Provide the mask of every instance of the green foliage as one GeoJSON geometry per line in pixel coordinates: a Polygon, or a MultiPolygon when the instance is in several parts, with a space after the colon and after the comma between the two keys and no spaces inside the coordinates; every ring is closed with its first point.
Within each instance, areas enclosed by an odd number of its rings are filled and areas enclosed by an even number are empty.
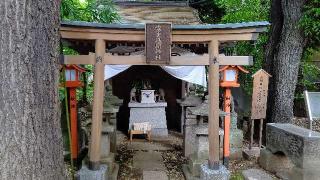
{"type": "MultiPolygon", "coordinates": [[[[221,23],[234,23],[245,22],[260,21],[264,21],[268,20],[269,13],[270,7],[270,2],[265,0],[214,0],[218,5],[225,10],[225,13],[221,20],[221,23]]],[[[252,56],[254,57],[254,62],[253,66],[248,66],[244,67],[251,73],[247,74],[240,73],[240,77],[241,86],[248,94],[252,94],[252,74],[258,70],[262,68],[263,63],[264,59],[264,47],[266,44],[269,36],[265,34],[261,34],[256,42],[252,43],[253,42],[237,42],[235,47],[230,48],[226,49],[227,52],[235,55],[252,56]]]]}
{"type": "Polygon", "coordinates": [[[231,175],[230,180],[244,180],[244,179],[243,175],[239,172],[237,172],[232,174],[231,175]]]}
{"type": "Polygon", "coordinates": [[[211,24],[218,23],[220,22],[223,15],[225,14],[224,9],[219,6],[218,5],[214,0],[205,1],[199,0],[201,1],[195,0],[189,0],[189,5],[192,7],[197,9],[199,16],[202,22],[211,24]]]}
{"type": "Polygon", "coordinates": [[[242,56],[240,55],[247,56],[253,56],[254,58],[254,62],[253,66],[248,66],[244,67],[250,72],[247,74],[241,73],[239,79],[240,77],[241,87],[248,93],[246,94],[250,94],[252,93],[253,81],[252,75],[257,71],[262,68],[264,60],[264,47],[268,40],[268,35],[264,34],[261,34],[257,41],[253,44],[249,42],[239,42],[235,47],[236,54],[242,56]]]}
{"type": "MultiPolygon", "coordinates": [[[[81,21],[92,22],[107,23],[111,23],[120,19],[117,13],[117,10],[113,4],[112,0],[61,0],[61,7],[60,12],[62,20],[81,21]]],[[[86,96],[88,101],[91,102],[93,97],[93,81],[91,81],[86,83],[86,96]]],[[[93,78],[93,65],[86,65],[84,66],[87,70],[82,77],[83,82],[85,77],[87,79],[89,78],[93,78]]],[[[63,54],[68,55],[76,55],[80,53],[68,47],[64,46],[63,49],[63,54]]],[[[81,88],[77,88],[77,99],[80,100],[84,93],[81,88]]],[[[59,94],[60,100],[63,100],[64,98],[63,88],[59,88],[59,94]]]]}
{"type": "MultiPolygon", "coordinates": [[[[93,98],[93,91],[94,87],[93,80],[93,67],[94,69],[93,65],[85,65],[86,70],[85,74],[86,75],[81,77],[83,82],[85,77],[87,79],[86,90],[86,94],[87,100],[90,104],[92,102],[93,98]]],[[[80,89],[77,89],[77,99],[80,100],[83,95],[84,92],[80,89]]]]}
{"type": "Polygon", "coordinates": [[[300,26],[303,28],[307,41],[307,47],[314,47],[312,48],[319,46],[320,40],[320,0],[312,0],[308,1],[304,8],[304,14],[300,22],[300,26]]]}
{"type": "Polygon", "coordinates": [[[113,0],[62,0],[61,5],[61,19],[63,20],[84,21],[91,22],[110,23],[115,21],[119,19],[119,17],[117,13],[116,14],[117,11],[112,1],[113,0]]]}
{"type": "Polygon", "coordinates": [[[312,48],[308,48],[304,53],[304,56],[300,65],[300,69],[297,86],[295,97],[297,99],[302,99],[303,97],[303,92],[304,90],[313,91],[319,91],[319,87],[313,82],[319,82],[320,80],[320,68],[313,63],[313,59],[315,54],[319,53],[319,48],[318,51],[312,48]]]}
{"type": "Polygon", "coordinates": [[[270,2],[266,0],[215,0],[220,7],[224,9],[225,9],[225,14],[222,18],[222,22],[225,23],[249,22],[252,21],[260,21],[267,20],[270,7],[270,2]]]}

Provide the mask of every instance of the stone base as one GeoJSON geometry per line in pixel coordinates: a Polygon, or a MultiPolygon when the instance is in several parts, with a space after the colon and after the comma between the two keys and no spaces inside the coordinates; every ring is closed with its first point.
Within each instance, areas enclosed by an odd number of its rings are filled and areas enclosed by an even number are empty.
{"type": "Polygon", "coordinates": [[[264,148],[260,150],[260,154],[259,163],[262,168],[270,172],[277,174],[281,173],[282,174],[287,174],[294,165],[293,164],[285,155],[275,154],[265,148],[264,148]]]}
{"type": "MultiPolygon", "coordinates": [[[[229,159],[232,160],[241,160],[243,156],[242,153],[242,148],[235,148],[231,147],[230,150],[230,154],[229,159]]],[[[220,148],[219,155],[220,155],[220,159],[223,159],[223,148],[220,148]]],[[[208,156],[207,154],[206,158],[208,159],[209,154],[208,156]]]]}
{"type": "Polygon", "coordinates": [[[168,180],[168,177],[165,171],[143,171],[143,180],[168,180]]]}
{"type": "Polygon", "coordinates": [[[168,137],[168,129],[166,128],[152,128],[151,133],[151,140],[152,138],[153,137],[168,137]]]}
{"type": "Polygon", "coordinates": [[[199,180],[199,177],[196,177],[192,175],[189,169],[188,165],[184,164],[182,166],[183,173],[186,180],[199,180]]]}
{"type": "Polygon", "coordinates": [[[200,177],[200,168],[201,164],[205,163],[206,161],[207,163],[207,158],[203,159],[199,159],[196,157],[194,156],[196,155],[191,155],[188,161],[188,166],[189,172],[190,172],[192,176],[199,177],[200,177]]]}
{"type": "Polygon", "coordinates": [[[261,152],[259,160],[259,165],[266,170],[276,174],[279,177],[283,179],[298,180],[318,180],[320,176],[320,172],[317,168],[319,167],[309,168],[299,168],[294,165],[285,155],[274,154],[270,151],[268,149],[264,148],[265,149],[261,149],[261,152]]]}
{"type": "Polygon", "coordinates": [[[101,162],[100,160],[101,164],[107,164],[108,166],[113,164],[115,159],[115,154],[113,153],[109,153],[109,156],[105,157],[101,157],[101,162]]]}
{"type": "Polygon", "coordinates": [[[218,170],[213,170],[209,169],[208,164],[209,163],[205,163],[200,166],[200,179],[203,180],[229,180],[230,176],[230,172],[222,165],[221,164],[218,170]]]}
{"type": "Polygon", "coordinates": [[[318,167],[314,167],[314,169],[311,169],[307,168],[303,169],[295,167],[293,167],[289,173],[288,177],[290,177],[287,179],[294,180],[319,180],[320,176],[320,173],[318,167]]]}
{"type": "Polygon", "coordinates": [[[242,153],[244,158],[247,159],[251,159],[249,160],[253,159],[256,159],[260,157],[260,148],[258,147],[252,147],[251,149],[247,148],[243,149],[242,153]]]}
{"type": "Polygon", "coordinates": [[[242,170],[242,174],[245,180],[273,180],[274,178],[269,174],[262,170],[258,169],[248,169],[243,171],[242,170]]]}
{"type": "Polygon", "coordinates": [[[100,169],[96,171],[93,171],[87,168],[87,166],[83,166],[75,175],[77,180],[108,180],[107,165],[100,165],[100,169]]]}
{"type": "Polygon", "coordinates": [[[229,156],[230,160],[241,160],[243,157],[242,152],[242,148],[235,148],[231,147],[230,150],[230,158],[229,156]]]}
{"type": "Polygon", "coordinates": [[[108,180],[117,180],[118,179],[117,176],[118,178],[119,165],[115,163],[113,165],[112,172],[111,170],[109,174],[108,178],[109,176],[108,180]]]}

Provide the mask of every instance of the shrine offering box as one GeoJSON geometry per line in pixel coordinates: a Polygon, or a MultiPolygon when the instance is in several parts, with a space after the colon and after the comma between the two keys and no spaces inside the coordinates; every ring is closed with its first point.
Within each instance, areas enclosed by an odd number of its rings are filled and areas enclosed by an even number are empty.
{"type": "Polygon", "coordinates": [[[154,92],[156,90],[141,90],[141,103],[155,103],[154,92]]]}

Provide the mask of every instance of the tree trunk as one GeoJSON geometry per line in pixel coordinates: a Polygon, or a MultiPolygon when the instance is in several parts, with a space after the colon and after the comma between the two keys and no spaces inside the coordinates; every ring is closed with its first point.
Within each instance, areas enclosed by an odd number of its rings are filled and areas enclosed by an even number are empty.
{"type": "Polygon", "coordinates": [[[59,71],[59,30],[59,12],[60,0],[32,0],[26,1],[0,0],[0,7],[0,104],[0,179],[6,180],[25,179],[35,179],[56,180],[65,179],[63,156],[63,146],[59,115],[58,87],[59,71]]]}
{"type": "Polygon", "coordinates": [[[291,122],[293,115],[293,107],[294,97],[298,74],[299,67],[304,47],[304,39],[302,30],[299,27],[299,21],[302,16],[302,9],[306,1],[307,0],[273,0],[271,11],[271,34],[267,48],[266,55],[266,69],[273,75],[270,87],[268,108],[269,112],[268,122],[279,122],[283,123],[287,122],[291,122]]]}

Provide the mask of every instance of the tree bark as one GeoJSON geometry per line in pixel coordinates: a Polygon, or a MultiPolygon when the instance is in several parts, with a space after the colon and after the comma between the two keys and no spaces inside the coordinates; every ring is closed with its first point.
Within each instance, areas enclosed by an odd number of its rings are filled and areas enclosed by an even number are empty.
{"type": "Polygon", "coordinates": [[[299,27],[299,21],[303,14],[302,10],[306,0],[272,0],[271,17],[271,33],[268,45],[266,49],[266,70],[270,72],[273,76],[270,85],[268,108],[268,122],[278,122],[282,123],[291,122],[293,115],[293,107],[294,97],[298,74],[299,67],[304,47],[304,38],[302,30],[299,27]]]}
{"type": "Polygon", "coordinates": [[[58,85],[59,73],[59,12],[60,0],[29,0],[25,1],[9,0],[0,0],[0,7],[0,104],[0,179],[6,180],[23,179],[37,179],[54,180],[65,179],[63,156],[63,146],[59,115],[58,85]]]}

